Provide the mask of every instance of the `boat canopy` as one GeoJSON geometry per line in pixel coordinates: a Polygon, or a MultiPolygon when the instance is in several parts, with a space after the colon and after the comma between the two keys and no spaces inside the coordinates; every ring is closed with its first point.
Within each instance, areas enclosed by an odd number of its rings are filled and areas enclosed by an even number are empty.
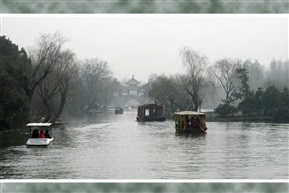
{"type": "Polygon", "coordinates": [[[52,123],[29,123],[25,126],[30,127],[48,127],[52,125],[52,123]]]}
{"type": "Polygon", "coordinates": [[[149,104],[145,104],[137,107],[140,108],[157,108],[162,109],[163,107],[164,106],[152,103],[147,103],[149,104]]]}
{"type": "Polygon", "coordinates": [[[190,111],[179,111],[181,112],[176,112],[173,114],[178,115],[184,115],[199,116],[205,116],[205,113],[190,111]]]}

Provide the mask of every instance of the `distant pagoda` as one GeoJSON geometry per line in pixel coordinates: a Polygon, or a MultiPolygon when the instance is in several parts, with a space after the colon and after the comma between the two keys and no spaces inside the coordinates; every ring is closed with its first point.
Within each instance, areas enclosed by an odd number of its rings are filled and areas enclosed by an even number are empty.
{"type": "Polygon", "coordinates": [[[124,87],[122,91],[122,96],[142,96],[144,92],[144,90],[138,85],[142,82],[137,81],[134,77],[134,75],[132,75],[132,78],[128,81],[125,83],[129,86],[124,87]]]}

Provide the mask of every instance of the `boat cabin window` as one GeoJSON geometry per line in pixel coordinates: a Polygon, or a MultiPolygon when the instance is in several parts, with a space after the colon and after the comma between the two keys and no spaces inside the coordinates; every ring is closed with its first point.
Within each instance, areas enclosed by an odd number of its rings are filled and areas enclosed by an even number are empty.
{"type": "Polygon", "coordinates": [[[149,109],[145,109],[145,116],[149,116],[149,109]]]}
{"type": "Polygon", "coordinates": [[[51,137],[52,133],[52,130],[50,128],[44,127],[30,127],[30,137],[33,138],[39,138],[40,136],[40,134],[41,130],[44,134],[45,138],[53,138],[51,137]]]}

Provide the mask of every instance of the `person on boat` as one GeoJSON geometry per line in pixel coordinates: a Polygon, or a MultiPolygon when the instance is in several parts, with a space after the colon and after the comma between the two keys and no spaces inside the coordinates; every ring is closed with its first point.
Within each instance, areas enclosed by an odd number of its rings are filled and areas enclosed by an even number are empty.
{"type": "Polygon", "coordinates": [[[34,129],[32,133],[32,138],[39,138],[39,133],[38,129],[34,129]]]}
{"type": "Polygon", "coordinates": [[[45,138],[44,132],[45,131],[41,130],[39,136],[39,138],[45,138]]]}
{"type": "Polygon", "coordinates": [[[45,138],[51,138],[51,137],[48,130],[46,128],[45,134],[45,138]]]}
{"type": "Polygon", "coordinates": [[[178,118],[179,123],[178,125],[180,130],[182,127],[182,116],[179,116],[179,120],[178,118]]]}
{"type": "Polygon", "coordinates": [[[183,130],[187,129],[186,128],[186,116],[183,116],[182,121],[183,119],[183,130]]]}
{"type": "Polygon", "coordinates": [[[192,115],[191,120],[191,126],[192,128],[196,128],[197,126],[196,122],[194,117],[192,115]]]}
{"type": "Polygon", "coordinates": [[[190,128],[190,124],[189,117],[187,116],[185,117],[186,123],[186,128],[190,128]]]}

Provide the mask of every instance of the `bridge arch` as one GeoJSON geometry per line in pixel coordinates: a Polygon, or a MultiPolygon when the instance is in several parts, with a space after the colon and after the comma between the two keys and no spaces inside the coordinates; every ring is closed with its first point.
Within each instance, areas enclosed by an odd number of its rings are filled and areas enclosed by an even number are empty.
{"type": "Polygon", "coordinates": [[[124,107],[130,107],[135,108],[139,106],[140,105],[139,101],[138,101],[134,99],[130,99],[132,100],[128,100],[125,104],[124,107]]]}
{"type": "Polygon", "coordinates": [[[145,96],[133,96],[130,95],[126,96],[115,96],[112,98],[112,102],[111,103],[116,106],[120,106],[118,107],[124,108],[127,103],[130,102],[135,103],[133,104],[141,105],[152,102],[150,98],[145,96]]]}

